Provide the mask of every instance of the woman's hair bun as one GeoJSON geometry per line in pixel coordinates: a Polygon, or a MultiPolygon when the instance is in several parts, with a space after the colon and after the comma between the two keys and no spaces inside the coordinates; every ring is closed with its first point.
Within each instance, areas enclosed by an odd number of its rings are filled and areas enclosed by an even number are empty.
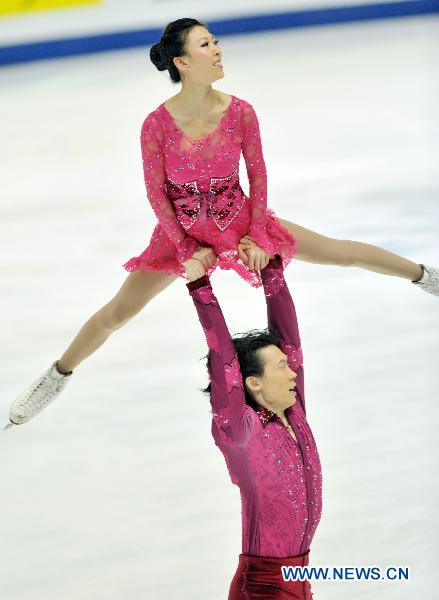
{"type": "Polygon", "coordinates": [[[191,28],[197,25],[207,28],[207,25],[195,19],[187,18],[184,18],[168,23],[161,35],[160,42],[153,44],[150,49],[150,60],[160,72],[167,70],[173,83],[181,82],[181,78],[179,70],[174,62],[174,58],[186,55],[185,45],[191,28]]]}
{"type": "Polygon", "coordinates": [[[162,48],[160,43],[155,43],[157,44],[152,45],[150,51],[150,58],[152,62],[156,67],[160,71],[165,71],[168,67],[167,63],[163,54],[162,48]]]}

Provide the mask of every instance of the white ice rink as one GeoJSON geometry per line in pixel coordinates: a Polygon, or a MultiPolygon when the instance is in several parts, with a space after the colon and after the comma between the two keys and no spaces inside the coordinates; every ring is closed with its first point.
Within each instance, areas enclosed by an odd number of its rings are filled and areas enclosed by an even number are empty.
{"type": "MultiPolygon", "coordinates": [[[[210,436],[210,405],[199,389],[207,383],[204,336],[183,279],[178,279],[77,368],[62,396],[30,423],[1,433],[0,597],[5,600],[225,600],[241,547],[239,489],[230,483],[224,460],[210,436]]],[[[113,297],[128,274],[120,265],[146,248],[156,220],[144,189],[139,142],[140,125],[147,114],[179,90],[148,61],[149,49],[127,51],[4,68],[0,72],[1,116],[1,347],[1,424],[7,423],[11,400],[60,356],[86,320],[113,297]]],[[[324,481],[324,509],[310,554],[312,565],[407,565],[412,569],[410,582],[313,582],[314,600],[434,600],[438,598],[439,300],[403,280],[351,267],[336,267],[293,261],[285,273],[298,310],[304,355],[308,417],[320,451],[324,481]]],[[[374,243],[419,262],[439,266],[438,18],[417,18],[220,38],[226,76],[213,86],[252,102],[259,117],[269,181],[268,204],[278,215],[328,236],[374,243]]],[[[230,272],[216,272],[211,280],[233,334],[266,325],[264,296],[230,272]]]]}

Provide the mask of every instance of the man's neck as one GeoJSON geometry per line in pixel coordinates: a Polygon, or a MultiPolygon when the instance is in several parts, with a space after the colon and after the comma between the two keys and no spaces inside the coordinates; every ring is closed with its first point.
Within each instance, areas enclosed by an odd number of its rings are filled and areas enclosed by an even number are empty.
{"type": "Polygon", "coordinates": [[[276,412],[277,415],[285,426],[289,425],[289,423],[283,409],[282,411],[276,412]]]}

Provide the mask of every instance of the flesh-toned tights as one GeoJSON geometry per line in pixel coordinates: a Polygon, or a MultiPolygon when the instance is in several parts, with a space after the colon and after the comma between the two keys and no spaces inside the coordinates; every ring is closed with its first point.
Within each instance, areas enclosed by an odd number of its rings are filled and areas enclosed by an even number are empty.
{"type": "MultiPolygon", "coordinates": [[[[167,275],[161,272],[140,269],[129,273],[124,282],[114,297],[87,320],[58,361],[58,368],[62,371],[72,370],[101,346],[114,331],[118,329],[143,309],[145,305],[179,277],[175,275],[167,275]]],[[[412,281],[421,278],[422,270],[418,264],[371,244],[350,240],[330,238],[283,219],[278,219],[287,228],[296,240],[296,250],[295,259],[318,264],[357,267],[384,274],[408,279],[412,281]]]]}

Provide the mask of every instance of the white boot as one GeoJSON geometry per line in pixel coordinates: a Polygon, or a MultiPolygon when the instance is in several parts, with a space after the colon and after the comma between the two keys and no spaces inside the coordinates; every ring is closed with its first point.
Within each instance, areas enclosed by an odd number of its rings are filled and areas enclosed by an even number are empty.
{"type": "Polygon", "coordinates": [[[421,264],[420,266],[423,268],[423,273],[422,278],[416,281],[412,281],[413,284],[417,285],[425,291],[437,296],[439,296],[439,269],[421,264]]]}
{"type": "Polygon", "coordinates": [[[30,387],[16,398],[12,404],[10,410],[10,423],[4,429],[17,425],[24,424],[30,420],[58,396],[68,382],[73,371],[63,374],[56,369],[57,361],[55,361],[44,374],[34,381],[30,387]]]}

